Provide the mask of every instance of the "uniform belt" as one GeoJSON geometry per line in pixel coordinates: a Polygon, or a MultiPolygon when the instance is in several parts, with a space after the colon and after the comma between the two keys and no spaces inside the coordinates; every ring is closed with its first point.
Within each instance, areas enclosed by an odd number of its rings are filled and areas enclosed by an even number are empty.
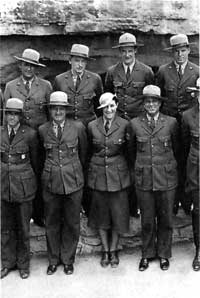
{"type": "Polygon", "coordinates": [[[30,158],[29,153],[21,153],[11,154],[3,152],[1,154],[1,161],[5,163],[18,164],[26,163],[26,162],[30,160],[30,158]]]}

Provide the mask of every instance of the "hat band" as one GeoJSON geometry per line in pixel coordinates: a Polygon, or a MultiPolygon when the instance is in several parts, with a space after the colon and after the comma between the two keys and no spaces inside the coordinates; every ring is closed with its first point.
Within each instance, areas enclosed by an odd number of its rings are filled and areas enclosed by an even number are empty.
{"type": "Polygon", "coordinates": [[[26,60],[25,59],[31,62],[39,64],[39,61],[29,58],[25,57],[20,58],[22,59],[26,60]]]}
{"type": "Polygon", "coordinates": [[[133,42],[122,42],[124,43],[119,43],[119,46],[137,46],[137,44],[133,42]]]}
{"type": "Polygon", "coordinates": [[[160,98],[162,97],[156,94],[147,93],[149,94],[143,94],[143,96],[144,98],[149,97],[153,97],[158,99],[162,99],[160,98]]]}
{"type": "Polygon", "coordinates": [[[172,45],[172,48],[180,47],[189,46],[189,43],[188,43],[184,42],[186,43],[181,43],[172,45]]]}
{"type": "Polygon", "coordinates": [[[84,58],[89,58],[87,54],[75,52],[71,52],[70,55],[75,56],[80,56],[84,58]]]}
{"type": "Polygon", "coordinates": [[[13,111],[22,112],[23,110],[24,109],[11,108],[5,108],[5,111],[13,111]]]}
{"type": "Polygon", "coordinates": [[[69,103],[67,102],[61,102],[63,101],[60,102],[56,101],[52,101],[48,104],[51,105],[69,105],[69,103]]]}

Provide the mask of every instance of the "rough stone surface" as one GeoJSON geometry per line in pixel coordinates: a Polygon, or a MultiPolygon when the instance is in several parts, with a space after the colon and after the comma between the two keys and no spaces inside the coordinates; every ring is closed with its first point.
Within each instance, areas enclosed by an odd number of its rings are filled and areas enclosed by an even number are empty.
{"type": "Polygon", "coordinates": [[[187,34],[198,34],[198,0],[173,0],[169,1],[155,0],[109,0],[105,1],[97,0],[58,0],[54,1],[50,0],[12,0],[14,1],[1,0],[1,28],[2,35],[18,34],[39,35],[64,34],[86,32],[114,32],[126,30],[139,30],[146,32],[152,30],[158,34],[177,33],[185,30],[187,34]]]}
{"type": "MultiPolygon", "coordinates": [[[[87,219],[83,214],[81,217],[81,228],[80,237],[77,249],[77,254],[80,255],[94,254],[101,251],[101,243],[100,239],[96,230],[93,230],[87,227],[87,219]]],[[[174,222],[173,243],[175,243],[187,240],[191,241],[193,237],[192,233],[191,220],[191,216],[186,216],[182,210],[180,210],[178,215],[174,217],[174,222]]],[[[132,217],[130,219],[130,229],[129,233],[121,236],[119,244],[119,250],[128,251],[132,249],[141,245],[141,233],[140,220],[132,217]]],[[[31,253],[46,253],[46,247],[45,230],[44,228],[40,228],[33,224],[31,224],[31,253]]]]}

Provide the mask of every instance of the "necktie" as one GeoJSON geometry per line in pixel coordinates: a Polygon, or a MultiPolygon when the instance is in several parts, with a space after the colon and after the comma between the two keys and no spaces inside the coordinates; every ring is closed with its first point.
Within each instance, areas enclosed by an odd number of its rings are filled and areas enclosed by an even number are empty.
{"type": "Polygon", "coordinates": [[[179,79],[181,79],[183,74],[182,72],[182,68],[181,65],[179,65],[178,72],[179,79]]]}
{"type": "Polygon", "coordinates": [[[30,89],[29,81],[26,81],[25,86],[25,90],[26,88],[27,93],[29,93],[30,89]]]}
{"type": "Polygon", "coordinates": [[[130,76],[130,67],[128,66],[126,74],[126,76],[127,82],[129,80],[130,76]]]}
{"type": "Polygon", "coordinates": [[[60,125],[58,125],[57,130],[57,137],[60,142],[62,135],[62,129],[60,125]]]}
{"type": "Polygon", "coordinates": [[[150,127],[152,131],[154,130],[155,126],[155,122],[154,117],[151,117],[150,122],[150,127]]]}
{"type": "Polygon", "coordinates": [[[81,80],[79,75],[78,74],[76,81],[76,89],[77,91],[80,84],[81,80]]]}
{"type": "Polygon", "coordinates": [[[109,125],[110,127],[108,119],[105,124],[105,128],[106,134],[109,130],[109,125]]]}
{"type": "Polygon", "coordinates": [[[10,144],[11,144],[15,136],[15,133],[13,128],[12,127],[11,132],[9,138],[10,144]]]}

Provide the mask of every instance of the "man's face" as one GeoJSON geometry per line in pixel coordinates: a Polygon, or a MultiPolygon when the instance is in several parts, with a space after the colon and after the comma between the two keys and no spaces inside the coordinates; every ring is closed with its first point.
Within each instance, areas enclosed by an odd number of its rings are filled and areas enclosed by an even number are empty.
{"type": "Polygon", "coordinates": [[[121,58],[123,63],[128,66],[129,65],[130,65],[134,62],[135,58],[135,56],[137,49],[133,47],[122,47],[121,49],[120,47],[121,58]]]}
{"type": "Polygon", "coordinates": [[[83,72],[84,72],[85,69],[87,64],[87,60],[84,58],[76,56],[72,56],[69,62],[71,65],[72,70],[75,74],[79,75],[83,72]]]}
{"type": "Polygon", "coordinates": [[[18,112],[14,112],[8,111],[10,112],[6,112],[6,120],[8,125],[13,128],[17,126],[20,121],[21,114],[18,112]]]}
{"type": "Polygon", "coordinates": [[[33,64],[25,62],[22,62],[20,67],[22,75],[23,76],[25,80],[30,80],[34,77],[35,73],[35,70],[37,66],[34,66],[33,64]]]}
{"type": "Polygon", "coordinates": [[[185,63],[188,59],[188,56],[190,52],[190,48],[185,46],[175,49],[173,49],[173,55],[174,59],[178,65],[179,63],[180,65],[185,63]]]}
{"type": "Polygon", "coordinates": [[[66,114],[66,108],[63,106],[51,106],[50,109],[50,114],[52,118],[55,122],[59,124],[60,123],[61,123],[65,120],[66,114]]]}
{"type": "Polygon", "coordinates": [[[107,106],[103,108],[103,114],[106,120],[108,120],[108,121],[113,119],[115,116],[118,105],[113,99],[107,106]]]}
{"type": "Polygon", "coordinates": [[[156,98],[150,97],[148,97],[144,99],[144,108],[145,110],[149,116],[154,117],[159,111],[161,104],[160,100],[156,98]]]}

